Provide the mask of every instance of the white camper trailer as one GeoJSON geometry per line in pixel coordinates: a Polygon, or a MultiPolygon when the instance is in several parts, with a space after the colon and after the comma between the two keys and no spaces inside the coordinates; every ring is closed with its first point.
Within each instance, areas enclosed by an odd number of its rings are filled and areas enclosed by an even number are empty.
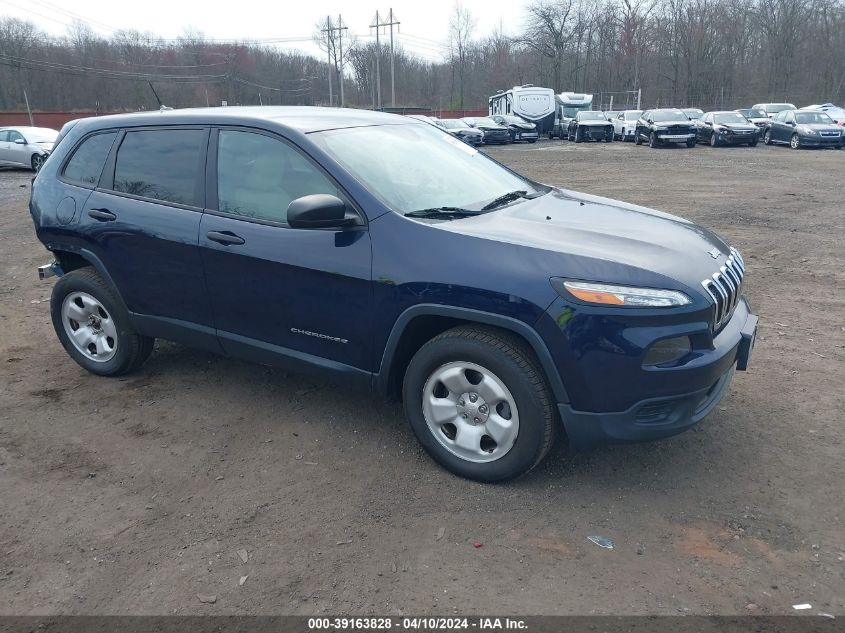
{"type": "Polygon", "coordinates": [[[489,98],[489,115],[516,115],[535,124],[539,134],[549,133],[554,123],[555,111],[555,95],[553,89],[538,87],[528,84],[521,86],[516,86],[509,90],[500,92],[489,98]]]}

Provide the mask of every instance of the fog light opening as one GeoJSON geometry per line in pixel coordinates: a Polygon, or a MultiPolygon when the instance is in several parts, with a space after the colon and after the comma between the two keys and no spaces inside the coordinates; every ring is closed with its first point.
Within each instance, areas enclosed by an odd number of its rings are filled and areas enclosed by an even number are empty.
{"type": "Polygon", "coordinates": [[[643,362],[643,366],[658,366],[676,362],[686,356],[691,350],[691,343],[688,336],[681,336],[661,340],[656,342],[648,349],[643,362]]]}

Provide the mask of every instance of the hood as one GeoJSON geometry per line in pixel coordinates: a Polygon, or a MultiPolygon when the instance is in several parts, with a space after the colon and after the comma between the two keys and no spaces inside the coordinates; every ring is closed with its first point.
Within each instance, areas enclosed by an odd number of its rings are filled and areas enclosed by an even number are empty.
{"type": "Polygon", "coordinates": [[[808,128],[817,131],[841,131],[840,127],[835,124],[820,123],[806,124],[802,124],[800,123],[796,126],[799,128],[808,128]]]}
{"type": "Polygon", "coordinates": [[[507,130],[507,127],[497,124],[491,124],[484,123],[480,124],[476,124],[476,129],[485,130],[507,130]]]}
{"type": "Polygon", "coordinates": [[[721,123],[718,123],[713,126],[718,127],[726,128],[732,130],[756,131],[757,128],[758,127],[752,124],[734,123],[729,123],[725,124],[721,123]]]}
{"type": "Polygon", "coordinates": [[[582,121],[578,122],[578,125],[585,126],[590,126],[592,127],[599,126],[603,127],[612,125],[611,121],[586,120],[588,121],[582,121]]]}
{"type": "Polygon", "coordinates": [[[462,129],[452,130],[453,133],[457,134],[470,135],[472,136],[481,135],[482,131],[480,129],[472,128],[460,128],[462,129]]]}
{"type": "Polygon", "coordinates": [[[688,119],[677,119],[679,120],[663,121],[656,121],[652,124],[656,127],[666,127],[680,125],[691,127],[694,125],[692,121],[688,119]]]}
{"type": "Polygon", "coordinates": [[[547,271],[550,276],[567,276],[571,278],[624,284],[628,278],[643,278],[642,271],[654,273],[654,284],[669,279],[686,287],[699,296],[703,295],[700,282],[718,270],[729,253],[729,246],[713,233],[684,219],[659,211],[608,199],[554,188],[550,193],[533,200],[523,201],[485,215],[439,224],[442,229],[478,237],[528,247],[558,254],[561,258],[547,271]],[[710,253],[715,249],[719,254],[716,259],[710,253]],[[630,269],[637,269],[637,274],[632,276],[630,269]]]}
{"type": "Polygon", "coordinates": [[[518,128],[519,129],[528,131],[532,131],[536,129],[536,125],[532,123],[510,123],[510,127],[518,128]]]}

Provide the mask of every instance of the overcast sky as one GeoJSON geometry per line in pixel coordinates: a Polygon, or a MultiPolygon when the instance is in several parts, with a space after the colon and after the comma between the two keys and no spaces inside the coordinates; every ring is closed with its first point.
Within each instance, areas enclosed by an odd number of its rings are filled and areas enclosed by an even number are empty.
{"type": "MultiPolygon", "coordinates": [[[[448,35],[448,23],[455,6],[454,0],[279,0],[272,2],[257,0],[237,0],[233,2],[213,2],[194,0],[143,0],[139,2],[119,0],[0,0],[0,14],[25,18],[49,33],[63,34],[74,19],[80,19],[100,34],[107,35],[118,29],[134,29],[151,32],[166,38],[176,38],[187,29],[199,30],[211,39],[303,39],[273,44],[316,54],[320,52],[310,40],[316,21],[341,14],[350,32],[364,42],[374,37],[374,30],[369,28],[378,9],[382,16],[392,7],[399,23],[397,41],[410,51],[429,60],[441,60],[448,35]]],[[[462,4],[476,19],[475,36],[485,35],[500,27],[508,34],[515,34],[525,20],[520,0],[462,0],[462,4]]]]}

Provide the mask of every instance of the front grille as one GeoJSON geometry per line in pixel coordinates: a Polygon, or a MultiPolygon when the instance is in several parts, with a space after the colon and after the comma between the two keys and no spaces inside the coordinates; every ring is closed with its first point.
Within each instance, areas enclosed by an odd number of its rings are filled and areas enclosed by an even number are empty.
{"type": "Polygon", "coordinates": [[[822,136],[833,137],[839,137],[841,132],[837,131],[822,131],[821,134],[822,136]]]}
{"type": "Polygon", "coordinates": [[[745,270],[743,258],[735,248],[731,247],[729,255],[724,265],[710,277],[701,282],[704,288],[715,302],[714,329],[718,330],[729,320],[741,296],[741,289],[745,270]]]}
{"type": "Polygon", "coordinates": [[[687,126],[668,126],[668,133],[674,135],[679,135],[692,133],[691,132],[690,128],[687,126]]]}

